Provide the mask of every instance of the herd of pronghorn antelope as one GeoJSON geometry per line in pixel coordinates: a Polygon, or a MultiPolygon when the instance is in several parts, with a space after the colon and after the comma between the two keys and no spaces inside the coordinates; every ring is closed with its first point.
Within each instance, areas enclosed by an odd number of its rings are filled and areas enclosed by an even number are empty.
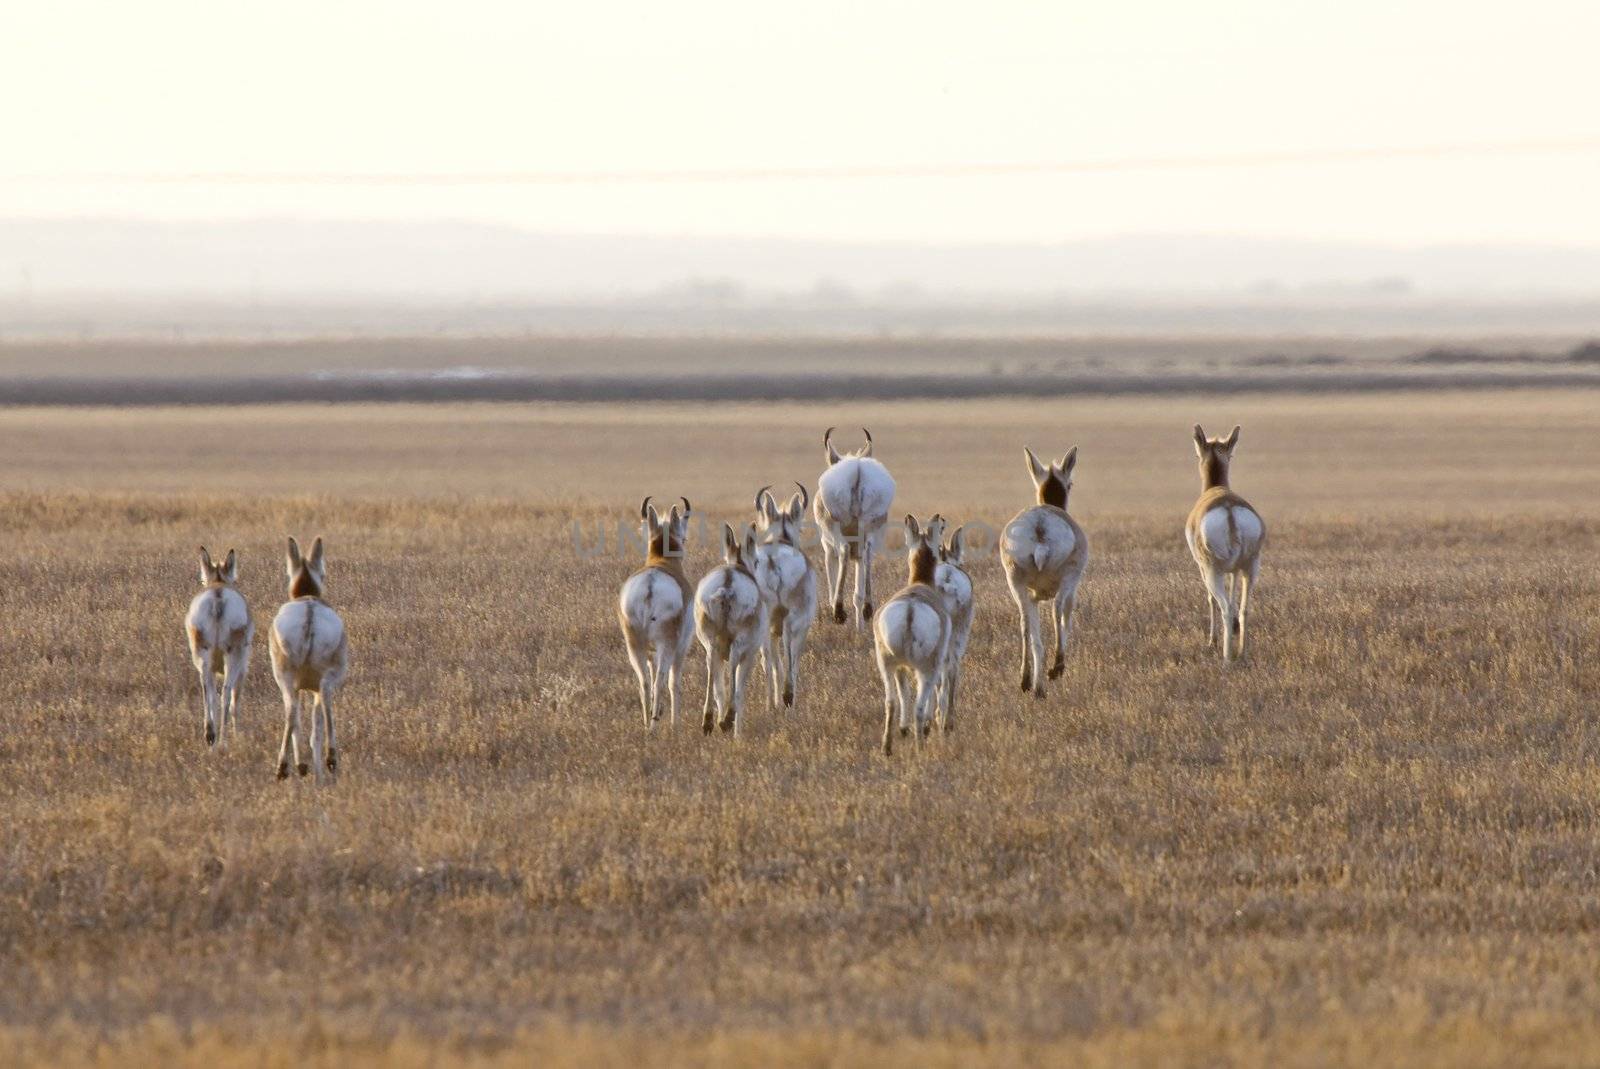
{"type": "MultiPolygon", "coordinates": [[[[691,504],[683,497],[663,515],[647,496],[639,509],[647,537],[646,561],[622,585],[617,609],[647,728],[667,713],[676,724],[687,652],[696,637],[706,653],[707,677],[702,729],[738,732],[757,657],[763,661],[772,707],[795,705],[806,638],[817,611],[816,575],[800,540],[808,503],[819,531],[834,621],[846,624],[844,585],[847,564],[853,563],[855,630],[870,628],[884,695],[883,753],[890,754],[895,734],[926,737],[936,720],[943,732],[953,729],[962,664],[973,623],[974,587],[964,563],[964,526],[946,536],[947,521],[936,513],[926,524],[906,515],[907,583],[879,608],[873,599],[871,567],[885,545],[896,482],[874,454],[870,432],[856,451],[840,453],[829,429],[822,439],[828,464],[812,497],[803,485],[782,505],[768,485],[754,495],[755,520],[740,531],[723,526],[723,560],[695,584],[683,571],[691,504]]],[[[1078,454],[1075,446],[1053,463],[1024,450],[1037,501],[1008,521],[999,538],[1000,558],[1021,622],[1021,688],[1038,696],[1063,673],[1072,615],[1089,554],[1085,533],[1067,510],[1078,454]],[[1054,658],[1046,670],[1045,611],[1054,632],[1054,658]]],[[[271,621],[271,667],[286,709],[276,776],[335,776],[339,764],[332,702],[348,670],[348,643],[342,618],[325,600],[324,542],[319,536],[305,555],[294,537],[287,540],[288,598],[271,621]],[[300,746],[306,712],[310,712],[310,765],[301,760],[300,746]]],[[[1220,645],[1225,663],[1243,656],[1246,604],[1258,574],[1266,527],[1257,511],[1229,488],[1229,467],[1241,430],[1213,439],[1194,426],[1203,489],[1187,519],[1185,536],[1206,588],[1209,644],[1220,645]]],[[[238,556],[231,548],[219,565],[202,545],[200,580],[204,590],[190,602],[185,628],[192,660],[200,676],[205,743],[224,746],[233,731],[255,631],[248,605],[238,589],[238,556]]]]}
{"type": "MultiPolygon", "coordinates": [[[[326,580],[323,540],[317,536],[308,555],[303,555],[296,539],[289,537],[286,567],[289,599],[273,618],[269,639],[272,669],[285,703],[285,727],[276,770],[279,780],[289,777],[291,762],[302,777],[315,767],[317,780],[337,773],[338,758],[332,701],[348,669],[348,646],[342,618],[324,599],[326,580]],[[311,711],[310,745],[312,765],[301,761],[302,710],[311,711]]],[[[191,657],[201,679],[205,743],[222,746],[235,727],[240,691],[250,657],[254,628],[245,598],[238,590],[238,557],[231,548],[222,564],[216,564],[202,545],[200,581],[205,589],[192,600],[184,623],[191,657]]]]}
{"type": "MultiPolygon", "coordinates": [[[[759,656],[765,664],[772,705],[793,706],[799,686],[799,664],[816,608],[816,576],[798,538],[808,495],[801,485],[785,505],[765,486],[755,494],[755,521],[739,530],[723,524],[723,561],[693,585],[682,567],[691,506],[684,497],[663,516],[647,496],[639,509],[647,537],[646,561],[623,583],[617,609],[647,728],[667,713],[676,724],[685,658],[696,636],[707,655],[707,681],[702,729],[739,731],[747,686],[759,656]]],[[[946,733],[953,728],[961,668],[973,622],[974,585],[964,565],[964,527],[946,536],[947,521],[937,513],[925,525],[909,514],[904,519],[908,569],[906,585],[879,608],[873,599],[871,567],[884,547],[896,484],[885,466],[874,457],[870,432],[857,450],[843,454],[834,446],[831,427],[822,437],[827,461],[811,505],[820,537],[834,621],[847,623],[844,595],[846,564],[855,564],[854,621],[857,631],[871,627],[875,658],[884,689],[883,752],[890,754],[895,734],[926,736],[936,721],[946,733]]],[[[1030,447],[1024,450],[1037,501],[1008,522],[999,539],[1000,560],[1021,620],[1021,689],[1042,697],[1046,681],[1063,674],[1072,615],[1089,554],[1087,536],[1067,510],[1078,454],[1075,446],[1055,462],[1041,461],[1030,447]],[[1044,613],[1054,633],[1054,657],[1047,670],[1044,613]]],[[[1229,487],[1229,467],[1241,428],[1222,438],[1208,438],[1196,424],[1194,440],[1203,489],[1186,522],[1186,540],[1206,586],[1209,644],[1221,646],[1224,663],[1243,656],[1246,603],[1259,569],[1266,528],[1259,514],[1229,487]]]]}

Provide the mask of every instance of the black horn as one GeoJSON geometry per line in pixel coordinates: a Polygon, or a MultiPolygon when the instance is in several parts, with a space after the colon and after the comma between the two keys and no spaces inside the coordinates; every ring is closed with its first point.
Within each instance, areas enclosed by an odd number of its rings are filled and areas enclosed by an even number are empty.
{"type": "Polygon", "coordinates": [[[804,484],[796,481],[795,484],[799,490],[802,498],[802,509],[809,507],[809,494],[804,484]]]}
{"type": "Polygon", "coordinates": [[[689,501],[686,497],[680,496],[680,500],[683,504],[684,508],[684,512],[686,516],[692,512],[692,507],[689,501]]]}
{"type": "Polygon", "coordinates": [[[764,494],[771,489],[771,485],[769,484],[757,491],[754,500],[754,506],[759,512],[762,506],[762,498],[764,494]]]}
{"type": "Polygon", "coordinates": [[[650,504],[653,495],[647,495],[642,502],[640,509],[640,519],[646,518],[650,504]]]}
{"type": "Polygon", "coordinates": [[[866,427],[861,427],[866,442],[865,455],[870,457],[873,449],[873,440],[869,430],[866,427]]]}

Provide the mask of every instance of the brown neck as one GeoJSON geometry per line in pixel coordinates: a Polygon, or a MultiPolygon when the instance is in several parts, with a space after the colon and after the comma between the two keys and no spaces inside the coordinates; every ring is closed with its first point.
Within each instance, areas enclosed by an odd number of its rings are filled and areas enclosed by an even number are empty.
{"type": "Polygon", "coordinates": [[[312,597],[321,599],[322,593],[322,588],[308,570],[302,569],[294,575],[290,585],[290,598],[312,597]]]}
{"type": "Polygon", "coordinates": [[[1038,502],[1042,505],[1051,506],[1065,510],[1067,501],[1067,489],[1059,477],[1052,472],[1037,489],[1038,502]]]}
{"type": "Polygon", "coordinates": [[[1209,452],[1202,466],[1202,474],[1203,490],[1208,490],[1220,487],[1226,488],[1228,484],[1228,462],[1216,452],[1209,452]]]}
{"type": "Polygon", "coordinates": [[[933,584],[937,560],[931,548],[926,545],[919,545],[909,558],[909,583],[914,584],[933,584]]]}

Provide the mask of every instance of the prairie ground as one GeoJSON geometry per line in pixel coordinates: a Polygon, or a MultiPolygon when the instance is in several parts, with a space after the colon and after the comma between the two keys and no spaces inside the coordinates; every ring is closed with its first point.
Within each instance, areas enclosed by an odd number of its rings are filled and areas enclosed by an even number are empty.
{"type": "MultiPolygon", "coordinates": [[[[0,680],[0,1061],[244,1064],[476,1061],[556,1064],[1567,1064],[1600,1060],[1600,583],[1600,394],[1569,392],[722,407],[394,406],[0,411],[0,680]],[[1039,702],[1018,693],[1016,617],[993,557],[973,565],[979,605],[956,734],[877,754],[882,697],[865,638],[819,617],[803,665],[799,708],[786,714],[754,691],[743,737],[703,737],[692,724],[643,729],[611,602],[636,555],[614,537],[645,495],[689,496],[708,523],[690,545],[692,574],[713,564],[714,520],[742,518],[758,485],[816,481],[822,426],[866,423],[899,483],[898,509],[999,526],[1031,496],[1020,448],[1083,449],[1071,504],[1093,547],[1066,675],[1039,702]],[[282,538],[328,537],[330,596],[352,631],[353,670],[339,708],[344,767],[335,787],[272,778],[281,717],[263,637],[282,592],[282,538]],[[1271,533],[1245,663],[1226,671],[1204,646],[1203,591],[1180,534],[1197,482],[1189,425],[1244,426],[1233,482],[1264,513],[1271,533]],[[200,544],[238,548],[259,634],[239,738],[228,753],[207,752],[181,627],[200,544]]],[[[703,696],[704,659],[694,651],[686,689],[692,720],[703,696]]],[[[903,573],[891,560],[875,576],[885,596],[903,573]]]]}

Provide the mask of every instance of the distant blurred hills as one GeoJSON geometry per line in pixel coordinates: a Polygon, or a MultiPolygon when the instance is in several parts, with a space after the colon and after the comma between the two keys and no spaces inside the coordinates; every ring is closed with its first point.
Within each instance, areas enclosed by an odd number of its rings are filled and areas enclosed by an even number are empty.
{"type": "Polygon", "coordinates": [[[785,295],[812,305],[936,305],[953,295],[976,299],[1061,296],[1242,295],[1270,302],[1278,298],[1375,301],[1480,294],[1502,297],[1600,295],[1600,248],[1487,244],[1413,247],[1322,241],[1186,235],[1113,237],[1049,244],[837,243],[801,240],[547,234],[470,223],[267,220],[220,222],[135,222],[106,220],[0,221],[0,299],[10,303],[62,295],[175,296],[263,299],[413,296],[446,300],[642,298],[681,305],[736,307],[785,295]]]}

